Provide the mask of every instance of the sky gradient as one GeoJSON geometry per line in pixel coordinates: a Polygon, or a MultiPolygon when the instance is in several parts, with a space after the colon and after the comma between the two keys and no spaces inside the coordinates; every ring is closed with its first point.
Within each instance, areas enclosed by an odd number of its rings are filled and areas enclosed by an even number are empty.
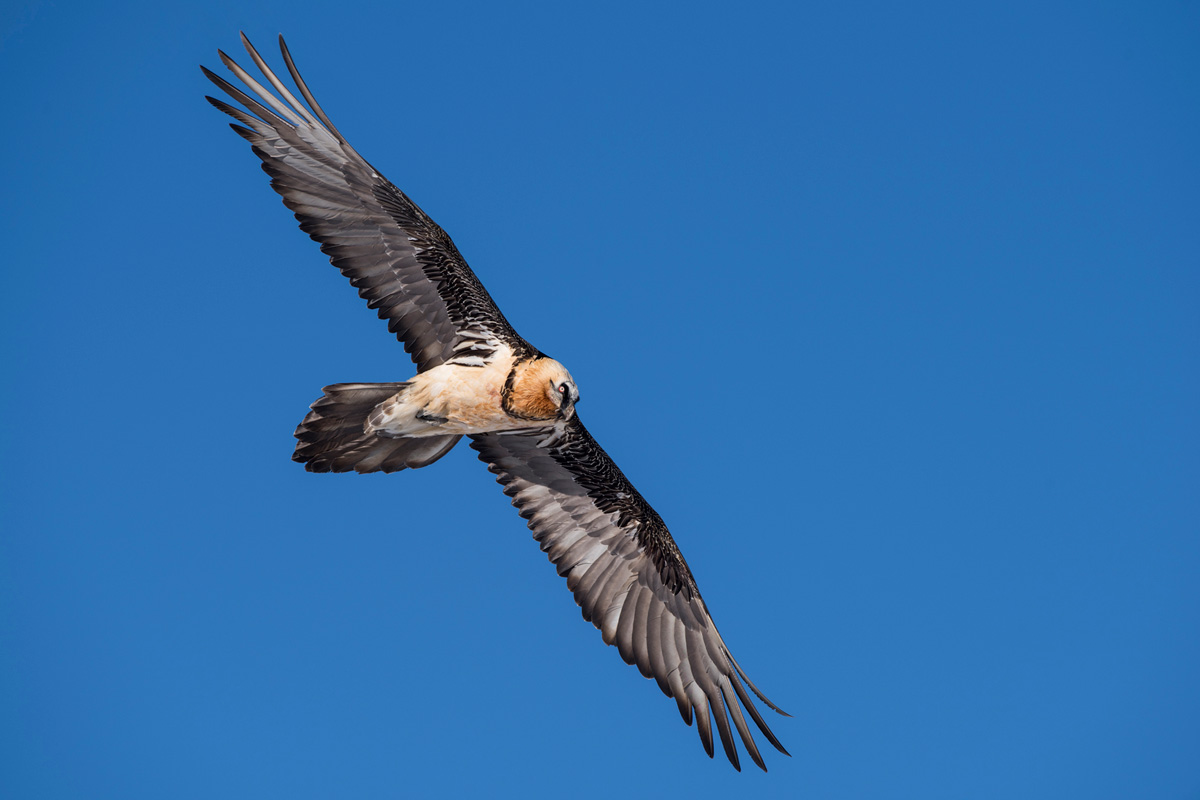
{"type": "Polygon", "coordinates": [[[0,208],[4,237],[0,467],[0,796],[16,798],[408,797],[530,795],[639,796],[658,789],[693,797],[1200,798],[1200,236],[1200,10],[1194,4],[1026,3],[651,5],[316,3],[97,4],[17,1],[0,10],[0,69],[6,80],[0,208]],[[734,655],[765,694],[794,716],[768,718],[793,758],[763,750],[771,773],[709,761],[669,700],[601,641],[484,467],[464,445],[430,468],[391,475],[311,475],[290,461],[293,428],[329,382],[403,380],[413,370],[406,354],[283,208],[246,144],[204,100],[220,47],[241,61],[239,29],[279,68],[275,36],[282,31],[311,89],[348,140],[446,229],[518,332],[573,372],[588,428],[670,526],[734,655]]]}

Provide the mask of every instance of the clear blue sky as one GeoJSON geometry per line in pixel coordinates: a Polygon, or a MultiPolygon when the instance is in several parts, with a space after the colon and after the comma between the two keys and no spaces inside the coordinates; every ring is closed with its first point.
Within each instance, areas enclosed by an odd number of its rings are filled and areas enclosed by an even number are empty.
{"type": "Polygon", "coordinates": [[[0,796],[16,798],[260,798],[493,796],[514,793],[592,798],[665,791],[685,797],[1200,798],[1200,45],[1200,9],[1194,3],[679,3],[101,3],[14,1],[0,10],[0,71],[5,77],[0,206],[3,240],[0,532],[0,796]],[[214,91],[196,66],[237,50],[241,28],[278,64],[273,38],[283,31],[315,94],[354,145],[446,228],[521,334],[567,365],[582,387],[582,418],[671,527],[731,648],[757,684],[795,717],[773,722],[794,758],[768,753],[769,775],[709,760],[668,699],[602,643],[485,469],[465,447],[426,470],[388,476],[312,475],[290,461],[293,429],[325,383],[405,379],[409,359],[283,208],[248,148],[201,97],[214,91]]]}

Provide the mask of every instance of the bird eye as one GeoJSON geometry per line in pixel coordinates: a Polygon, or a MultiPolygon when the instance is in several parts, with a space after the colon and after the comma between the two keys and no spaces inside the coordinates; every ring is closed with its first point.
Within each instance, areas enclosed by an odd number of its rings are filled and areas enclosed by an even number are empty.
{"type": "Polygon", "coordinates": [[[566,384],[563,384],[559,385],[558,390],[561,394],[566,394],[567,390],[567,386],[566,384]]]}

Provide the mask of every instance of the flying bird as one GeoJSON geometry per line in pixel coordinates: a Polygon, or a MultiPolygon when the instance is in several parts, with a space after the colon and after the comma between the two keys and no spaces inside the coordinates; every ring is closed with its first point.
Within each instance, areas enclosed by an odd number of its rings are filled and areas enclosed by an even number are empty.
{"type": "Polygon", "coordinates": [[[576,412],[580,389],[563,365],[543,354],[513,329],[443,229],[357,152],[327,117],[301,77],[281,35],[281,55],[305,105],[270,68],[243,33],[242,43],[274,93],[220,50],[217,54],[246,90],[201,67],[205,75],[243,108],[209,97],[212,104],[238,121],[230,126],[250,143],[286,207],[412,355],[416,376],[396,383],[344,383],[327,386],[297,428],[294,458],[312,472],[389,472],[428,466],[448,453],[464,435],[500,484],[602,638],[674,700],[686,725],[695,720],[705,751],[712,757],[714,724],[730,763],[741,770],[731,722],[755,764],[766,769],[742,709],[775,748],[787,754],[749,697],[747,686],[764,705],[784,715],[748,678],[720,636],[688,566],[662,520],[588,432],[576,412]]]}

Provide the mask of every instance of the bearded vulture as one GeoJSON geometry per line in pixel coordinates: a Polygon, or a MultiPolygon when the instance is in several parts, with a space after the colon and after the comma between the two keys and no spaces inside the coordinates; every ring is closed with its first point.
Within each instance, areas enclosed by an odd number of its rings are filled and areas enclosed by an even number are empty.
{"type": "Polygon", "coordinates": [[[220,59],[244,85],[246,92],[202,67],[204,74],[245,110],[209,96],[207,100],[239,122],[230,126],[251,144],[274,188],[308,234],[396,335],[416,364],[416,376],[398,383],[346,383],[327,386],[297,428],[294,458],[312,472],[388,472],[427,466],[445,455],[465,435],[503,488],[605,642],[676,701],[684,722],[691,726],[694,713],[704,749],[712,757],[714,723],[730,763],[741,770],[730,720],[756,765],[766,769],[741,708],[776,749],[787,754],[750,699],[746,686],[768,707],[782,714],[750,681],[721,638],[684,559],[663,522],[588,432],[574,409],[580,394],[568,370],[517,335],[443,229],[349,145],[314,99],[280,36],[283,60],[307,106],[296,98],[243,35],[245,49],[277,96],[220,50],[220,59]]]}

